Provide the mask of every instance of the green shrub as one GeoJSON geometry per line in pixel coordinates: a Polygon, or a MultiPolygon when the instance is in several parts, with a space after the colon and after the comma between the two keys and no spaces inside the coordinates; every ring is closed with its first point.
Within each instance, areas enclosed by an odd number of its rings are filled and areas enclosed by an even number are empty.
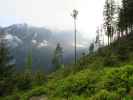
{"type": "Polygon", "coordinates": [[[97,94],[92,97],[91,96],[91,100],[119,100],[120,99],[119,95],[113,92],[109,92],[106,90],[101,90],[101,91],[97,93],[97,94]]]}
{"type": "Polygon", "coordinates": [[[125,96],[122,100],[133,100],[133,97],[129,96],[125,96]]]}
{"type": "Polygon", "coordinates": [[[127,89],[125,88],[118,88],[116,92],[123,97],[127,94],[127,89]]]}
{"type": "Polygon", "coordinates": [[[25,93],[20,96],[22,100],[28,100],[30,97],[35,96],[39,96],[47,94],[46,93],[46,88],[44,87],[37,87],[33,89],[32,89],[29,91],[25,93]]]}
{"type": "Polygon", "coordinates": [[[17,95],[10,95],[12,96],[8,96],[2,99],[0,99],[1,100],[20,100],[20,97],[17,95]]]}
{"type": "Polygon", "coordinates": [[[44,84],[45,82],[46,84],[46,77],[44,73],[45,72],[38,71],[36,72],[35,73],[33,79],[32,85],[33,84],[35,86],[39,86],[44,84]]]}
{"type": "Polygon", "coordinates": [[[4,96],[9,95],[13,92],[13,90],[15,87],[13,80],[8,78],[7,78],[0,80],[0,96],[4,96]]]}
{"type": "Polygon", "coordinates": [[[18,74],[16,77],[16,86],[18,90],[26,90],[31,89],[32,85],[32,75],[31,74],[23,73],[22,74],[18,74]]]}
{"type": "Polygon", "coordinates": [[[98,76],[96,74],[98,73],[91,71],[93,70],[84,70],[75,74],[72,74],[67,77],[64,79],[54,82],[51,82],[47,84],[50,86],[48,86],[50,90],[49,89],[50,93],[52,90],[54,95],[63,96],[71,96],[73,94],[77,95],[81,95],[83,92],[84,90],[84,93],[88,94],[88,91],[94,91],[95,89],[94,90],[92,89],[96,86],[93,86],[97,83],[98,79],[98,76]]]}
{"type": "Polygon", "coordinates": [[[112,53],[109,54],[104,57],[104,66],[109,66],[113,67],[114,66],[118,66],[119,64],[119,60],[116,54],[112,53]]]}
{"type": "Polygon", "coordinates": [[[75,95],[71,95],[73,96],[69,97],[69,100],[89,100],[89,98],[81,95],[79,96],[75,95]]]}

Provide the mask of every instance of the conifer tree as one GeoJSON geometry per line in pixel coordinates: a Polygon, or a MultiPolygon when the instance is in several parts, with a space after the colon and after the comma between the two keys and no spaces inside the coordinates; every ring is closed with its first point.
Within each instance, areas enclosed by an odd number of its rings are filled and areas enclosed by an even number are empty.
{"type": "Polygon", "coordinates": [[[94,51],[94,43],[91,43],[89,49],[89,54],[92,54],[94,51]]]}
{"type": "Polygon", "coordinates": [[[120,9],[118,21],[118,29],[120,30],[122,37],[124,34],[124,32],[127,36],[129,32],[130,33],[131,33],[133,29],[133,0],[122,0],[122,7],[120,9]]]}
{"type": "Polygon", "coordinates": [[[108,46],[112,40],[114,33],[114,21],[113,23],[114,19],[115,9],[115,4],[114,0],[106,0],[104,8],[104,26],[105,32],[108,38],[108,46]]]}
{"type": "Polygon", "coordinates": [[[33,71],[32,70],[32,51],[30,51],[27,57],[26,62],[25,70],[29,72],[33,71]]]}
{"type": "Polygon", "coordinates": [[[0,96],[6,95],[12,92],[13,88],[14,88],[13,77],[15,65],[13,61],[13,57],[11,55],[9,51],[10,51],[8,46],[8,42],[5,37],[6,37],[6,34],[3,32],[1,32],[0,35],[0,96]]]}
{"type": "Polygon", "coordinates": [[[53,64],[56,68],[57,69],[61,67],[62,67],[63,63],[63,50],[59,43],[58,42],[56,49],[55,49],[53,58],[52,62],[53,64]]]}
{"type": "Polygon", "coordinates": [[[14,65],[13,58],[10,53],[9,51],[8,42],[5,37],[6,37],[6,34],[4,33],[0,33],[0,77],[1,79],[10,77],[11,76],[12,76],[14,69],[14,65]]]}

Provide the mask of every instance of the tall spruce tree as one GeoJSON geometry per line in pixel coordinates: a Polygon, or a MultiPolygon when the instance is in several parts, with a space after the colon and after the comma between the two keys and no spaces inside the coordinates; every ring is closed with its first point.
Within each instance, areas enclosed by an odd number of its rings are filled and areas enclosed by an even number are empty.
{"type": "Polygon", "coordinates": [[[8,42],[5,37],[6,37],[6,35],[3,31],[3,33],[0,33],[0,79],[7,78],[11,76],[12,76],[14,69],[13,57],[11,55],[9,51],[8,42]]]}
{"type": "Polygon", "coordinates": [[[105,32],[108,38],[108,46],[112,40],[114,33],[113,35],[114,31],[114,24],[113,20],[114,22],[115,8],[115,4],[114,0],[106,0],[104,8],[104,26],[105,32]]]}
{"type": "Polygon", "coordinates": [[[63,62],[63,50],[59,43],[58,42],[56,49],[55,49],[53,58],[52,62],[56,69],[60,68],[61,66],[62,68],[63,62]]]}
{"type": "Polygon", "coordinates": [[[14,65],[13,58],[10,53],[9,51],[8,42],[5,37],[6,37],[6,34],[4,32],[0,32],[0,96],[6,95],[10,94],[13,90],[14,86],[13,79],[14,81],[13,77],[14,73],[14,67],[15,69],[14,65]]]}
{"type": "Polygon", "coordinates": [[[32,52],[31,49],[26,59],[25,71],[27,72],[31,72],[32,70],[32,52]]]}
{"type": "Polygon", "coordinates": [[[122,0],[122,7],[120,9],[118,21],[118,29],[120,30],[121,34],[121,36],[123,36],[125,32],[126,36],[127,35],[133,31],[133,0],[122,0]]]}
{"type": "Polygon", "coordinates": [[[89,49],[89,54],[92,54],[94,51],[94,43],[91,43],[89,49]]]}

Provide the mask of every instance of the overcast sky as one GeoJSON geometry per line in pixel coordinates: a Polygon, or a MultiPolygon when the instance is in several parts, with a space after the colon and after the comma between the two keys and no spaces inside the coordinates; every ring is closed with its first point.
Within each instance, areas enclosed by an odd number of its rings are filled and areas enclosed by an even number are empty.
{"type": "Polygon", "coordinates": [[[0,0],[0,25],[3,26],[7,26],[12,24],[21,23],[27,23],[31,25],[38,26],[43,26],[51,29],[58,30],[72,30],[73,28],[73,20],[71,16],[70,17],[72,10],[76,8],[79,12],[78,18],[77,21],[78,31],[82,33],[84,37],[94,37],[95,35],[96,28],[102,24],[103,14],[103,8],[105,0],[0,0]]]}

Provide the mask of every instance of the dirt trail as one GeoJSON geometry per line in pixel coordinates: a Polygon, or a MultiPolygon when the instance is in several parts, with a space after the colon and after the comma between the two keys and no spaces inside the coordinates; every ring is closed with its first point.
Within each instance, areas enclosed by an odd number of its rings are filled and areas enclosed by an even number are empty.
{"type": "Polygon", "coordinates": [[[30,100],[47,100],[49,99],[45,96],[34,96],[29,99],[30,100]]]}

